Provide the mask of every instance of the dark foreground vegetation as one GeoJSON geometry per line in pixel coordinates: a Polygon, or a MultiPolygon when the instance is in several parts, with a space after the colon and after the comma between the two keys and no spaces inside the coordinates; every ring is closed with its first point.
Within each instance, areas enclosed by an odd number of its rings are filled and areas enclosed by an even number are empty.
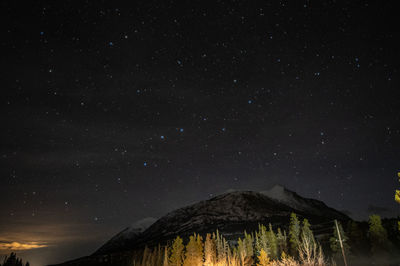
{"type": "Polygon", "coordinates": [[[1,264],[1,260],[0,262],[0,266],[24,266],[22,265],[28,266],[30,265],[29,262],[27,262],[24,264],[21,258],[18,258],[15,253],[12,252],[9,256],[4,256],[4,258],[1,264]]]}

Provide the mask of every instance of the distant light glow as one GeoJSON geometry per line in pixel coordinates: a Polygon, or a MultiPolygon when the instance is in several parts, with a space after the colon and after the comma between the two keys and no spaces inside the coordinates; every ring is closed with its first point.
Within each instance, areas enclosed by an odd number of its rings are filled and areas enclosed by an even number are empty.
{"type": "Polygon", "coordinates": [[[48,245],[42,243],[36,242],[22,243],[18,242],[2,243],[0,241],[0,250],[27,250],[41,248],[48,247],[48,245]]]}

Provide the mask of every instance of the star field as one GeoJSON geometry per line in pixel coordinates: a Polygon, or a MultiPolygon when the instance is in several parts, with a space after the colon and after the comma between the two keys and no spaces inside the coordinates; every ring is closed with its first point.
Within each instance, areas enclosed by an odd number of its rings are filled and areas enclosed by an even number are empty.
{"type": "Polygon", "coordinates": [[[400,213],[393,199],[400,156],[400,107],[398,94],[399,38],[393,1],[323,1],[217,1],[211,4],[200,1],[136,1],[128,6],[102,1],[49,3],[41,1],[20,6],[10,1],[1,3],[2,16],[5,20],[1,42],[2,120],[0,160],[1,168],[0,205],[4,218],[0,223],[0,242],[22,237],[18,232],[26,232],[25,240],[51,243],[51,248],[29,254],[38,263],[52,263],[90,253],[111,236],[128,225],[147,217],[157,218],[176,208],[234,189],[262,191],[278,182],[304,196],[320,199],[332,207],[350,212],[355,218],[366,218],[369,205],[382,206],[388,216],[400,213]],[[82,234],[92,236],[82,240],[82,234]]]}

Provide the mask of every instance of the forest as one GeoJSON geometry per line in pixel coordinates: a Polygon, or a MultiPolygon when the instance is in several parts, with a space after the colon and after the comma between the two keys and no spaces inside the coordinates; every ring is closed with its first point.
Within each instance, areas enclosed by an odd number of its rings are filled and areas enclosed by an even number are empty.
{"type": "Polygon", "coordinates": [[[296,214],[291,213],[288,231],[279,228],[275,228],[270,224],[266,226],[260,224],[258,230],[250,233],[244,232],[244,236],[236,241],[228,241],[219,232],[207,233],[204,237],[195,233],[186,240],[178,236],[170,243],[150,248],[146,247],[141,253],[134,256],[131,265],[139,266],[194,266],[198,265],[211,266],[248,266],[252,265],[261,266],[290,266],[303,265],[312,266],[335,265],[365,265],[369,263],[377,263],[374,265],[398,265],[395,261],[399,259],[390,254],[399,253],[400,231],[400,224],[394,220],[387,220],[384,225],[380,216],[371,214],[367,223],[352,221],[347,222],[346,231],[340,222],[335,221],[330,234],[315,236],[311,225],[307,219],[300,220],[296,214]]]}

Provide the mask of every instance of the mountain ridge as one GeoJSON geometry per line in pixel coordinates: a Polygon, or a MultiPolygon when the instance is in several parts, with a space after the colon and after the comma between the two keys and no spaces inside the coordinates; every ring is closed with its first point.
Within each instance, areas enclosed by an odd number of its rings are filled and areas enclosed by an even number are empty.
{"type": "Polygon", "coordinates": [[[290,214],[294,212],[301,218],[308,218],[312,224],[326,223],[335,219],[342,221],[352,220],[347,215],[328,206],[320,200],[309,198],[305,198],[282,186],[276,185],[269,190],[261,192],[247,191],[241,191],[227,192],[216,196],[172,211],[157,220],[144,230],[128,227],[121,231],[108,241],[91,255],[80,260],[85,260],[106,257],[111,254],[120,254],[160,244],[168,243],[178,235],[185,239],[194,233],[204,234],[212,232],[218,229],[228,241],[233,241],[243,234],[244,230],[255,231],[259,224],[266,224],[271,223],[273,227],[287,228],[290,214]]]}
{"type": "MultiPolygon", "coordinates": [[[[285,223],[282,220],[289,216],[291,212],[295,212],[301,216],[307,217],[313,220],[327,220],[323,217],[331,218],[335,218],[339,220],[350,220],[348,216],[334,209],[329,207],[321,201],[314,199],[301,197],[295,192],[291,191],[280,185],[277,185],[267,191],[262,192],[246,191],[237,191],[224,193],[207,200],[203,200],[198,202],[175,210],[168,213],[159,219],[142,232],[135,235],[127,244],[128,249],[134,246],[138,247],[151,244],[157,241],[165,241],[173,238],[177,235],[186,236],[194,232],[201,233],[209,231],[213,229],[219,229],[222,233],[231,231],[241,224],[252,224],[250,227],[266,221],[274,224],[285,223]]],[[[97,250],[94,254],[102,254],[115,250],[110,244],[114,244],[109,241],[97,250]]]]}

